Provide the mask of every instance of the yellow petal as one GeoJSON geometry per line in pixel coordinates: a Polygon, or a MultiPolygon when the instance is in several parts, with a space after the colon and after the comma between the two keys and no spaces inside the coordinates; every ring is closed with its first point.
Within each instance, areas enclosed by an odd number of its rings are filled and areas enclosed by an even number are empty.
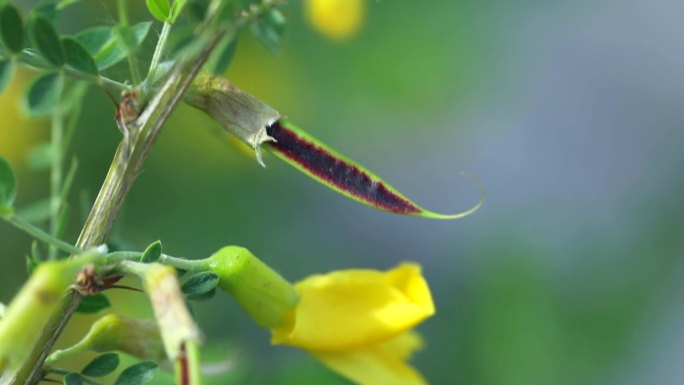
{"type": "Polygon", "coordinates": [[[344,40],[354,35],[359,29],[362,23],[364,11],[364,5],[363,0],[306,0],[305,5],[306,15],[309,21],[317,31],[329,38],[337,40],[344,40]]]}
{"type": "Polygon", "coordinates": [[[371,270],[346,270],[310,277],[294,285],[301,300],[285,326],[273,330],[272,342],[297,346],[312,351],[339,351],[376,345],[405,332],[434,313],[434,307],[428,286],[421,274],[420,265],[405,263],[387,272],[371,270]]]}
{"type": "Polygon", "coordinates": [[[414,350],[422,346],[422,341],[416,333],[407,333],[374,347],[360,349],[344,352],[311,352],[314,356],[330,369],[348,378],[358,384],[363,385],[426,385],[425,381],[418,371],[405,362],[414,350]]]}
{"type": "Polygon", "coordinates": [[[421,350],[424,346],[424,342],[421,336],[416,331],[410,331],[391,339],[381,344],[382,349],[392,353],[392,354],[405,361],[411,359],[414,352],[421,350]]]}

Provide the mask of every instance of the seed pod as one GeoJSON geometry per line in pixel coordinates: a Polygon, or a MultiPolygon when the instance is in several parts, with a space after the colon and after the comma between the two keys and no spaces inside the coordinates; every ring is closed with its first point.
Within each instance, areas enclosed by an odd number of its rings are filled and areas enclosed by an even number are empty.
{"type": "Polygon", "coordinates": [[[338,153],[320,141],[281,117],[279,113],[265,103],[239,89],[223,78],[208,75],[204,75],[197,78],[185,101],[208,114],[230,132],[256,149],[258,162],[263,165],[259,149],[262,145],[288,163],[324,185],[354,200],[375,208],[394,213],[436,219],[456,219],[465,217],[473,213],[483,205],[486,193],[478,180],[471,176],[480,189],[480,201],[467,211],[454,214],[443,214],[424,209],[407,198],[396,189],[366,168],[338,153]]]}
{"type": "Polygon", "coordinates": [[[437,219],[456,219],[465,217],[476,211],[484,203],[484,190],[480,185],[481,193],[480,201],[472,208],[464,212],[453,214],[442,214],[427,210],[414,203],[378,176],[362,166],[340,154],[285,119],[281,119],[267,128],[267,134],[275,140],[266,144],[267,148],[283,160],[324,185],[356,201],[375,208],[393,213],[437,219]]]}

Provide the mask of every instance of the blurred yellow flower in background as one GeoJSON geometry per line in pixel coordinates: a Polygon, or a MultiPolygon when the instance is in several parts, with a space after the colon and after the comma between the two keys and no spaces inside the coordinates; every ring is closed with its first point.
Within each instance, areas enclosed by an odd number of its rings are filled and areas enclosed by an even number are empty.
{"type": "Polygon", "coordinates": [[[305,279],[295,285],[300,301],[281,326],[272,329],[272,343],[299,347],[309,352],[331,369],[362,385],[417,385],[426,383],[420,374],[406,362],[414,351],[422,347],[422,340],[411,329],[435,312],[430,291],[418,264],[404,263],[386,272],[359,269],[338,271],[323,275],[315,275],[305,279]]]}
{"type": "Polygon", "coordinates": [[[355,35],[359,30],[363,22],[365,5],[363,0],[305,0],[304,4],[306,17],[312,26],[323,35],[334,40],[345,40],[355,35]]]}
{"type": "Polygon", "coordinates": [[[0,154],[16,167],[15,171],[21,168],[16,164],[22,164],[31,147],[38,143],[46,138],[49,131],[45,126],[46,120],[41,120],[29,119],[23,116],[18,105],[23,93],[29,83],[31,74],[27,71],[20,70],[16,72],[15,76],[6,89],[0,93],[0,154]]]}

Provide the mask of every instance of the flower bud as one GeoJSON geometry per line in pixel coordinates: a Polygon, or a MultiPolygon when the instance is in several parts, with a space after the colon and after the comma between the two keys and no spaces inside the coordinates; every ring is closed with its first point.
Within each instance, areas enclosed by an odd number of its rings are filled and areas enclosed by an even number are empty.
{"type": "Polygon", "coordinates": [[[55,362],[66,356],[70,356],[77,353],[88,350],[99,352],[105,352],[116,351],[125,353],[143,360],[161,361],[165,359],[166,355],[159,330],[154,320],[142,320],[125,318],[115,314],[109,314],[94,322],[86,336],[74,346],[64,350],[57,350],[48,358],[47,362],[55,362]]]}
{"type": "Polygon", "coordinates": [[[25,284],[9,305],[3,317],[0,321],[0,375],[4,370],[6,365],[11,369],[15,368],[25,360],[31,349],[43,326],[55,309],[63,295],[74,281],[79,270],[93,258],[85,258],[48,262],[39,265],[25,284]]]}
{"type": "Polygon", "coordinates": [[[236,300],[259,325],[266,328],[273,328],[282,324],[298,302],[298,298],[293,286],[281,276],[246,249],[235,246],[229,246],[223,248],[207,259],[207,265],[211,271],[218,275],[220,280],[218,286],[232,295],[236,300]]]}

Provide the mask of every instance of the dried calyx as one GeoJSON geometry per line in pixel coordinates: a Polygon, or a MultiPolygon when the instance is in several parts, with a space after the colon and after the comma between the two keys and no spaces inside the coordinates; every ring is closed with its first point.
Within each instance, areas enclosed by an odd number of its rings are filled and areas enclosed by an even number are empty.
{"type": "Polygon", "coordinates": [[[195,80],[183,99],[192,106],[202,110],[218,122],[227,130],[252,147],[256,153],[257,161],[264,167],[260,147],[263,143],[275,140],[266,133],[268,128],[281,118],[281,114],[264,102],[238,88],[226,79],[201,73],[195,80]]]}

